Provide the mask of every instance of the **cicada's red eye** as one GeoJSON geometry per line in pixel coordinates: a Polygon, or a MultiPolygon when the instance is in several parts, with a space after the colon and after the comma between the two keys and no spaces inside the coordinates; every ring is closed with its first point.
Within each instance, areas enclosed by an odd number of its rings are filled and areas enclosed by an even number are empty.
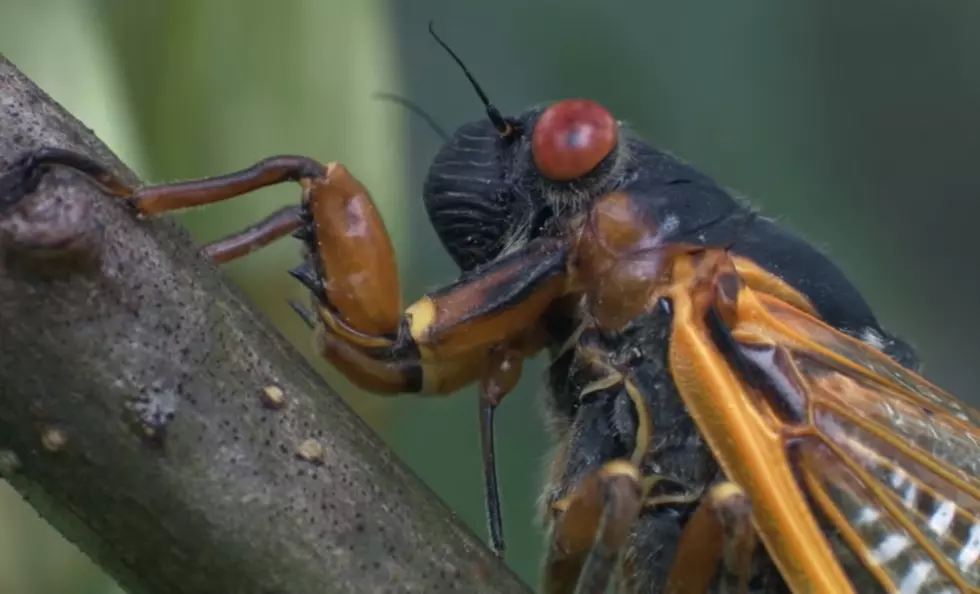
{"type": "Polygon", "coordinates": [[[532,135],[532,153],[535,165],[542,175],[554,181],[569,181],[583,176],[593,170],[615,147],[618,137],[618,125],[609,111],[594,101],[581,99],[562,100],[548,108],[540,115],[532,135]]]}

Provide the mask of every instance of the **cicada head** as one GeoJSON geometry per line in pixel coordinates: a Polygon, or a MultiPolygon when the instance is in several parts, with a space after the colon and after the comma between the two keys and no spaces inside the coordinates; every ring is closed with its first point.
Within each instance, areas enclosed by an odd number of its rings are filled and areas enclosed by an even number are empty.
{"type": "Polygon", "coordinates": [[[533,108],[514,118],[503,118],[500,125],[489,119],[464,124],[448,140],[434,158],[424,185],[423,196],[429,217],[446,249],[462,269],[469,270],[523,244],[534,237],[557,232],[563,219],[580,211],[591,198],[612,187],[611,181],[617,170],[619,124],[605,108],[592,101],[574,99],[557,102],[545,108],[533,108]]]}
{"type": "Polygon", "coordinates": [[[530,109],[515,117],[505,117],[492,105],[463,64],[440,39],[436,38],[463,69],[486,108],[488,118],[464,124],[447,140],[434,159],[424,183],[423,198],[430,219],[445,248],[463,271],[471,270],[525,244],[535,237],[562,233],[566,223],[584,210],[591,200],[622,185],[628,152],[620,124],[607,109],[593,100],[569,99],[530,109]]]}
{"type": "Polygon", "coordinates": [[[531,204],[513,194],[504,157],[508,150],[509,140],[498,133],[490,121],[482,120],[465,124],[450,137],[434,158],[424,184],[423,199],[430,220],[443,245],[462,270],[470,270],[493,259],[503,251],[508,238],[533,209],[531,204]]]}

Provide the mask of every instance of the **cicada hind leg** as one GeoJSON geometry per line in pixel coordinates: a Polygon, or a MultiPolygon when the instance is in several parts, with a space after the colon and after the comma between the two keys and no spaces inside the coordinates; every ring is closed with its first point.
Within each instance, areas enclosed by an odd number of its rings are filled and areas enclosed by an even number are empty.
{"type": "Polygon", "coordinates": [[[289,272],[313,294],[313,311],[296,304],[293,309],[316,330],[318,352],[355,384],[373,393],[388,395],[403,394],[448,395],[471,383],[480,384],[480,426],[491,543],[497,553],[502,555],[504,543],[494,460],[493,422],[495,409],[520,378],[523,360],[550,342],[541,322],[545,311],[568,292],[566,263],[569,244],[561,238],[541,238],[444,288],[430,293],[404,310],[393,244],[368,190],[340,163],[323,164],[303,156],[272,156],[240,171],[204,179],[141,187],[132,186],[104,166],[83,155],[63,149],[45,148],[27,155],[0,178],[0,188],[29,194],[37,185],[43,172],[54,165],[81,171],[102,186],[107,194],[126,200],[144,217],[222,201],[282,182],[294,181],[304,189],[301,203],[280,210],[250,228],[205,246],[204,254],[215,262],[226,262],[245,255],[291,233],[308,247],[305,264],[289,272]]]}
{"type": "Polygon", "coordinates": [[[552,540],[548,555],[543,590],[548,594],[603,594],[616,573],[621,553],[642,506],[643,486],[637,467],[625,460],[615,460],[607,463],[584,479],[570,495],[554,504],[552,540]]]}
{"type": "Polygon", "coordinates": [[[701,499],[696,511],[687,523],[681,536],[664,590],[665,594],[695,594],[716,591],[738,593],[748,593],[752,575],[754,556],[757,550],[758,540],[751,518],[751,505],[742,489],[730,482],[723,482],[712,487],[701,499]]]}
{"type": "Polygon", "coordinates": [[[607,364],[601,351],[592,351],[580,342],[575,355],[593,379],[576,392],[580,403],[574,418],[563,432],[560,451],[553,463],[551,490],[545,495],[550,533],[542,590],[547,594],[601,594],[620,577],[621,563],[639,516],[658,477],[642,476],[641,462],[650,446],[651,424],[650,414],[643,395],[632,379],[607,364]],[[618,452],[624,456],[601,461],[610,451],[618,451],[619,431],[609,417],[605,404],[616,399],[631,404],[634,412],[628,441],[633,443],[631,451],[618,452]]]}
{"type": "Polygon", "coordinates": [[[675,423],[683,412],[666,406],[649,391],[656,385],[647,366],[620,372],[609,363],[610,353],[595,344],[588,329],[578,338],[569,385],[558,386],[558,390],[572,390],[577,384],[575,416],[559,426],[560,447],[553,463],[549,489],[545,494],[550,532],[542,589],[546,594],[604,594],[612,584],[623,594],[665,591],[674,594],[705,594],[709,592],[747,592],[755,571],[757,540],[747,496],[736,485],[725,482],[706,488],[718,479],[718,467],[691,453],[668,464],[669,475],[651,474],[649,468],[660,468],[656,452],[662,447],[677,448],[688,441],[689,432],[675,423]],[[673,435],[656,434],[657,429],[673,435]]]}
{"type": "Polygon", "coordinates": [[[543,591],[549,594],[604,594],[613,582],[625,594],[659,591],[669,594],[705,594],[712,592],[749,593],[758,541],[751,519],[750,507],[743,491],[732,483],[726,482],[711,488],[701,499],[695,512],[684,527],[665,581],[649,581],[650,571],[634,566],[646,560],[633,548],[642,513],[673,502],[644,496],[657,477],[640,477],[636,467],[622,459],[607,463],[580,483],[573,493],[555,504],[551,547],[547,559],[543,591]]]}

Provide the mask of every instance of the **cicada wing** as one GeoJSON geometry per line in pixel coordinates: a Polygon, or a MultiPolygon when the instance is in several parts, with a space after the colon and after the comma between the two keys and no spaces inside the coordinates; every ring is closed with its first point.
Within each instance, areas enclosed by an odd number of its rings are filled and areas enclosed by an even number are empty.
{"type": "MultiPolygon", "coordinates": [[[[798,399],[806,404],[806,423],[790,432],[796,437],[789,449],[800,481],[818,516],[831,524],[862,565],[889,592],[943,592],[980,591],[980,425],[978,412],[869,346],[774,298],[748,293],[749,304],[739,304],[740,311],[755,307],[759,311],[739,317],[748,321],[731,329],[737,343],[766,341],[785,354],[791,368],[781,373],[793,375],[798,399]]],[[[771,386],[787,377],[770,377],[771,386]]],[[[862,568],[850,567],[849,573],[861,573],[862,568]]]]}

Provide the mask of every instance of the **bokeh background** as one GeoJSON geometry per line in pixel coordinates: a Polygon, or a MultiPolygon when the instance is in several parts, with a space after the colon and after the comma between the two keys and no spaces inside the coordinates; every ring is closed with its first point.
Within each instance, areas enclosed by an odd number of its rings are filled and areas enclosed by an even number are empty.
{"type": "MultiPolygon", "coordinates": [[[[825,248],[862,288],[887,325],[919,345],[931,379],[969,399],[980,376],[977,360],[980,317],[976,312],[980,167],[980,2],[973,0],[649,1],[486,2],[335,0],[0,0],[0,51],[91,127],[146,180],[160,181],[226,172],[273,153],[296,153],[345,162],[374,192],[399,249],[406,300],[453,278],[455,270],[428,226],[420,199],[421,179],[440,142],[422,121],[396,105],[372,99],[374,91],[397,92],[424,106],[447,129],[481,116],[482,109],[461,74],[425,32],[429,18],[465,60],[497,104],[508,114],[540,102],[577,95],[599,100],[657,144],[696,164],[825,248]]],[[[480,534],[484,533],[474,391],[443,399],[384,399],[361,393],[320,364],[333,383],[418,473],[480,534]]],[[[538,414],[541,372],[539,361],[499,412],[499,443],[509,563],[534,584],[542,548],[535,506],[548,446],[538,414]]],[[[120,591],[0,481],[0,594],[108,594],[120,591]]],[[[284,303],[302,292],[284,273],[297,259],[297,246],[287,241],[227,267],[227,273],[311,359],[307,333],[284,303]]],[[[180,216],[197,237],[206,241],[241,227],[299,195],[292,186],[180,216]]]]}

